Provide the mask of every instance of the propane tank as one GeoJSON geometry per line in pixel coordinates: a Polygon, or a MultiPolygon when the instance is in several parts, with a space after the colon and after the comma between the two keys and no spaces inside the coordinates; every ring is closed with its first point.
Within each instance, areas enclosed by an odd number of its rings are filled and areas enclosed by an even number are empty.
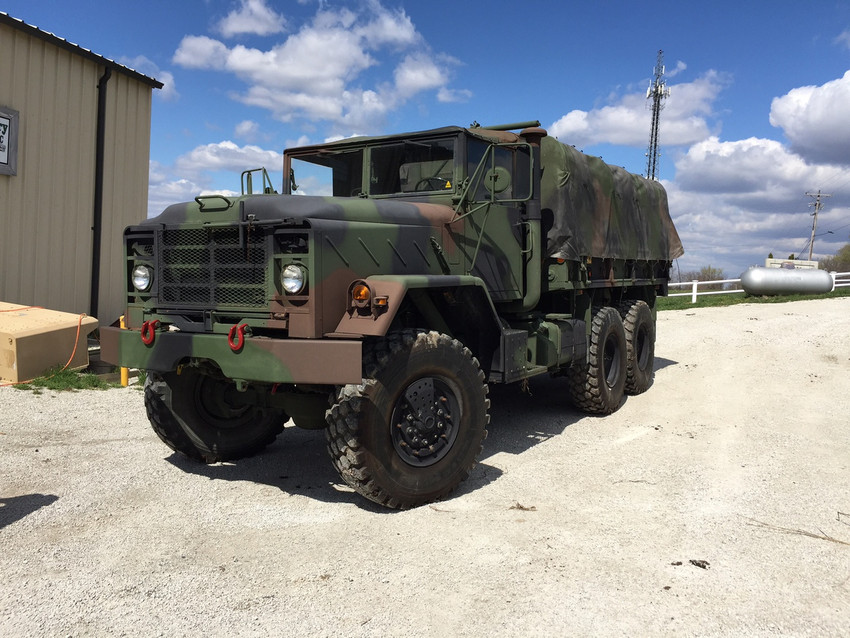
{"type": "Polygon", "coordinates": [[[832,277],[828,272],[817,269],[796,269],[753,267],[740,275],[741,284],[745,292],[750,295],[811,294],[821,294],[831,292],[834,288],[834,282],[832,277]]]}

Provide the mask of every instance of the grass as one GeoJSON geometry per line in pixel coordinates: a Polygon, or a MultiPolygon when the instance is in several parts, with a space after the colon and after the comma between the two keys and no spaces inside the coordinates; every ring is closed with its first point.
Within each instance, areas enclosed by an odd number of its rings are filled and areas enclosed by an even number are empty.
{"type": "Polygon", "coordinates": [[[696,308],[730,306],[745,303],[780,303],[829,298],[850,297],[850,287],[836,288],[832,293],[813,295],[807,295],[797,294],[791,295],[751,296],[740,293],[721,295],[698,295],[696,303],[691,303],[691,297],[658,297],[657,306],[658,311],[690,309],[696,308]]]}
{"type": "Polygon", "coordinates": [[[28,382],[16,384],[11,387],[22,390],[29,390],[36,394],[40,394],[45,390],[62,391],[95,390],[102,390],[119,387],[120,384],[107,382],[95,374],[55,368],[47,372],[42,376],[28,382]]]}

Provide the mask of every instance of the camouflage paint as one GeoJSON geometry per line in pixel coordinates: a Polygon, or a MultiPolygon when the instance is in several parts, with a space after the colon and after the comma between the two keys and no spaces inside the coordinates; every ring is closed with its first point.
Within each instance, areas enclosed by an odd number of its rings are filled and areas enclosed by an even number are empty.
{"type": "MultiPolygon", "coordinates": [[[[454,139],[455,159],[451,189],[366,197],[314,197],[289,194],[286,182],[283,195],[208,196],[168,207],[162,214],[125,230],[127,262],[127,331],[106,327],[102,332],[102,358],[123,366],[166,371],[199,359],[214,362],[230,378],[267,383],[339,384],[359,382],[362,338],[386,334],[398,319],[398,312],[408,298],[417,303],[428,326],[449,333],[486,334],[486,344],[474,349],[486,370],[505,336],[505,326],[535,332],[533,316],[554,312],[586,321],[593,296],[602,289],[608,295],[654,300],[657,288],[663,293],[671,260],[683,252],[670,218],[663,186],[581,154],[533,127],[518,135],[510,131],[450,127],[408,135],[353,139],[285,152],[284,174],[288,176],[293,156],[362,148],[368,160],[371,146],[403,140],[454,139]],[[463,195],[476,190],[465,154],[471,139],[508,149],[531,148],[533,196],[501,202],[495,194],[481,201],[463,195]],[[466,290],[459,298],[481,304],[475,315],[481,326],[451,324],[460,319],[436,316],[437,307],[420,294],[451,295],[466,290]],[[355,281],[366,282],[375,297],[386,297],[386,306],[360,313],[351,304],[350,289],[355,281]],[[297,295],[284,293],[280,272],[286,264],[298,264],[307,271],[306,289],[297,295]],[[154,268],[154,284],[147,293],[134,290],[129,275],[137,262],[154,268]],[[239,349],[232,348],[227,335],[241,325],[246,335],[239,349]],[[143,344],[141,330],[158,320],[152,344],[143,344]]],[[[366,161],[360,191],[369,192],[366,161]]]]}

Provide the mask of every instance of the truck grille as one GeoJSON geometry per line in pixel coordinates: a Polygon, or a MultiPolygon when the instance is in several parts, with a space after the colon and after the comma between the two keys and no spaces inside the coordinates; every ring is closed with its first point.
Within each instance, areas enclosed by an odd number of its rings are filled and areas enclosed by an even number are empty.
{"type": "Polygon", "coordinates": [[[239,227],[220,228],[161,230],[159,272],[161,276],[159,292],[160,303],[166,306],[216,308],[224,306],[261,308],[267,306],[267,245],[264,234],[260,230],[243,228],[241,239],[239,227]]]}

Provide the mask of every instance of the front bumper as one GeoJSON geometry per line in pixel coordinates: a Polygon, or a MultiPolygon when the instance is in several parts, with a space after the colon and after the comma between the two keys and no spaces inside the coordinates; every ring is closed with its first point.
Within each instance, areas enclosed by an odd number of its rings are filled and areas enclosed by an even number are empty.
{"type": "Polygon", "coordinates": [[[262,337],[246,337],[241,348],[235,351],[229,345],[227,335],[168,331],[157,332],[149,346],[143,342],[140,331],[123,329],[114,325],[100,329],[101,360],[123,367],[164,372],[171,371],[192,359],[208,360],[218,365],[224,375],[230,378],[269,383],[289,383],[337,385],[362,382],[362,342],[358,340],[338,339],[277,339],[262,337]]]}

